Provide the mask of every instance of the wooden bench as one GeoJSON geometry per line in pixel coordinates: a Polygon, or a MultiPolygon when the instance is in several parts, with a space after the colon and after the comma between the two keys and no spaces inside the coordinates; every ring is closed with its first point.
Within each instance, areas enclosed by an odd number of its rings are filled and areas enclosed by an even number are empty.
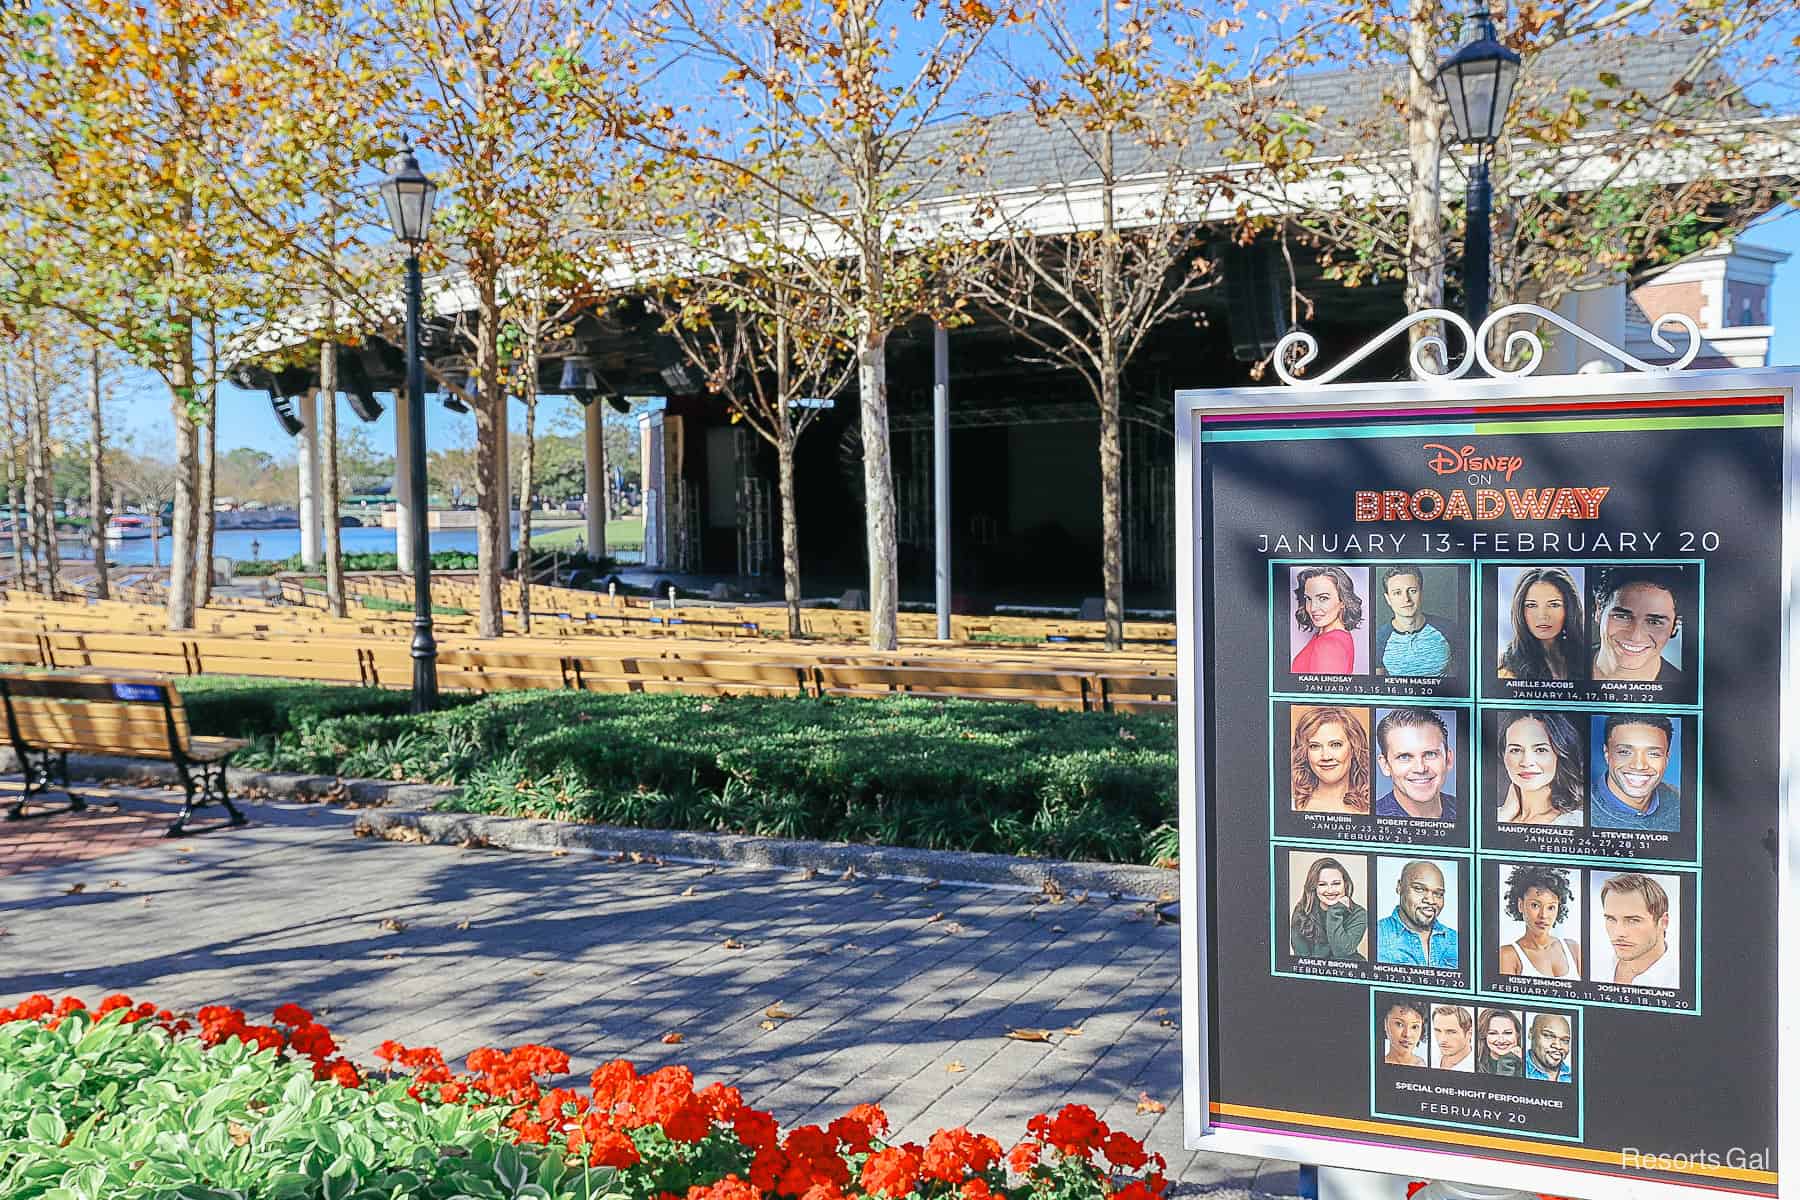
{"type": "Polygon", "coordinates": [[[74,751],[172,762],[185,792],[186,803],[165,836],[180,836],[196,808],[218,802],[228,811],[230,826],[246,824],[247,816],[230,800],[224,771],[229,757],[246,743],[239,739],[192,735],[180,696],[166,676],[146,672],[80,673],[21,672],[0,674],[0,704],[4,709],[6,731],[25,777],[24,795],[7,811],[7,820],[85,809],[86,801],[69,789],[67,758],[74,751]],[[26,814],[26,806],[52,790],[69,796],[68,806],[26,814]]]}

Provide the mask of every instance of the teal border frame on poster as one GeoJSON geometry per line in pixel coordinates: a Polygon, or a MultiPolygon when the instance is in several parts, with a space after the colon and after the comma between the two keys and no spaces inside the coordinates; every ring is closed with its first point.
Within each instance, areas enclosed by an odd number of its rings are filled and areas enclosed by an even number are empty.
{"type": "Polygon", "coordinates": [[[1454,1001],[1461,1007],[1473,998],[1475,1008],[1500,1007],[1526,1012],[1548,1009],[1574,1010],[1573,1004],[1547,1003],[1538,1008],[1528,1005],[1497,1002],[1484,1005],[1482,998],[1428,988],[1384,987],[1371,989],[1369,993],[1370,1075],[1370,1114],[1410,1123],[1457,1129],[1478,1128],[1551,1140],[1579,1143],[1585,1139],[1585,1090],[1587,1079],[1585,1060],[1587,1037],[1584,1013],[1576,1012],[1579,1027],[1575,1035],[1576,1057],[1574,1087],[1577,1103],[1577,1134],[1572,1136],[1520,1130],[1515,1127],[1471,1122],[1444,1121],[1395,1113],[1380,1108],[1376,1103],[1377,1089],[1373,1066],[1375,997],[1378,990],[1404,993],[1428,999],[1439,998],[1454,1001]]]}

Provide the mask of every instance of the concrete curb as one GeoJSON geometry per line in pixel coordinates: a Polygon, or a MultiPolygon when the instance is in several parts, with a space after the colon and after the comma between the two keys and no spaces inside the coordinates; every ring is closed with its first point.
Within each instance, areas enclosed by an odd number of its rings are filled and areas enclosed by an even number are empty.
{"type": "MultiPolygon", "coordinates": [[[[1178,891],[1178,872],[1151,867],[1019,857],[1015,856],[669,830],[660,830],[433,810],[437,803],[456,796],[457,788],[231,768],[227,776],[233,796],[331,804],[364,809],[355,822],[359,834],[387,837],[404,828],[415,839],[436,844],[482,843],[509,850],[576,850],[601,854],[636,854],[670,860],[800,869],[947,884],[971,884],[1036,891],[1052,886],[1063,891],[1167,903],[1178,891]]],[[[173,785],[177,776],[171,764],[104,756],[70,756],[70,775],[84,779],[152,780],[173,785]]],[[[12,751],[0,749],[0,774],[18,772],[12,751]]]]}

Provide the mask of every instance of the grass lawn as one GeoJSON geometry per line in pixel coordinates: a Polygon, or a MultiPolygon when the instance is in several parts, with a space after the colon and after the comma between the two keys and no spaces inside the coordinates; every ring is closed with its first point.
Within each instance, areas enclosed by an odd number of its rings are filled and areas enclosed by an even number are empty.
{"type": "MultiPolygon", "coordinates": [[[[609,550],[621,550],[642,551],[644,519],[635,517],[610,520],[607,524],[607,544],[609,550]]],[[[578,525],[540,534],[534,531],[532,540],[534,549],[549,550],[559,549],[573,550],[579,539],[585,546],[585,527],[578,525]]]]}

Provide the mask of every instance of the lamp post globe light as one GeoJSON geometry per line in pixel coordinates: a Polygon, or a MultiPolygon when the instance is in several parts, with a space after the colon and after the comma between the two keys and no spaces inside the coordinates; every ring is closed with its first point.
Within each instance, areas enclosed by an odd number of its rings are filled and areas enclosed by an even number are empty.
{"type": "Polygon", "coordinates": [[[411,711],[421,714],[437,707],[436,647],[432,628],[428,507],[423,391],[424,376],[421,352],[422,283],[418,253],[428,234],[437,188],[421,169],[410,147],[402,150],[402,165],[380,185],[395,237],[407,245],[405,342],[408,413],[409,481],[412,499],[409,512],[410,538],[414,561],[413,681],[411,711]]]}
{"type": "Polygon", "coordinates": [[[1457,142],[1473,148],[1476,154],[1467,185],[1464,266],[1465,316],[1475,328],[1488,316],[1491,257],[1491,191],[1488,160],[1500,136],[1520,69],[1520,57],[1498,40],[1486,0],[1477,0],[1471,14],[1476,23],[1476,37],[1439,65],[1437,87],[1446,103],[1457,142]]]}

